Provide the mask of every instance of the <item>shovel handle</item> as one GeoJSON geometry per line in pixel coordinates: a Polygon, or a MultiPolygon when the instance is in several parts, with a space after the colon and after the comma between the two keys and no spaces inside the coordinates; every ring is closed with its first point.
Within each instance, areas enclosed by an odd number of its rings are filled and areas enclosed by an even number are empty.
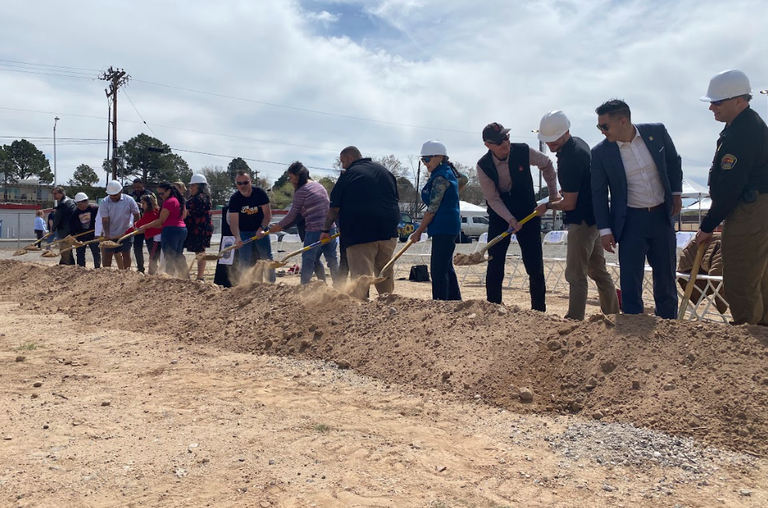
{"type": "Polygon", "coordinates": [[[50,236],[53,232],[54,231],[50,231],[42,237],[31,244],[32,245],[38,245],[45,239],[50,236]]]}
{"type": "Polygon", "coordinates": [[[397,252],[389,262],[383,267],[378,276],[378,278],[382,278],[384,273],[398,260],[409,247],[415,243],[412,239],[409,239],[405,246],[397,252]]]}
{"type": "MultiPolygon", "coordinates": [[[[508,236],[514,233],[514,229],[510,228],[493,239],[482,249],[483,255],[490,248],[508,236]]],[[[532,219],[537,216],[537,212],[535,211],[519,221],[520,226],[524,225],[524,224],[532,219]]]]}
{"type": "Polygon", "coordinates": [[[703,242],[698,245],[694,261],[686,287],[683,298],[681,302],[678,314],[678,320],[683,320],[695,285],[696,277],[698,273],[702,259],[707,247],[706,243],[703,242]]]}
{"type": "Polygon", "coordinates": [[[317,241],[300,249],[290,253],[283,258],[280,262],[281,263],[285,262],[287,259],[317,247],[330,241],[340,236],[340,233],[337,233],[326,239],[317,241]]]}
{"type": "MultiPolygon", "coordinates": [[[[232,245],[223,249],[218,252],[219,257],[224,254],[236,248],[236,243],[232,245]]],[[[254,241],[258,239],[259,238],[255,235],[245,240],[244,240],[242,244],[244,245],[254,241]]],[[[268,229],[264,231],[264,236],[268,235],[269,234],[269,230],[268,229]]]]}

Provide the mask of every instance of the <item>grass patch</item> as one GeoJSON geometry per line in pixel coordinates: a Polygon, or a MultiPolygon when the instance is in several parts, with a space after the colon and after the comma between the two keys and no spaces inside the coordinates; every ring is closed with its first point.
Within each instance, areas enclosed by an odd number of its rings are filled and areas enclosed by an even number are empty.
{"type": "Polygon", "coordinates": [[[318,424],[313,427],[313,429],[317,432],[322,433],[326,433],[330,432],[331,428],[329,425],[325,424],[318,424]]]}
{"type": "Polygon", "coordinates": [[[26,343],[19,346],[14,350],[18,351],[30,351],[38,349],[40,346],[36,343],[32,342],[30,343],[26,343]]]}

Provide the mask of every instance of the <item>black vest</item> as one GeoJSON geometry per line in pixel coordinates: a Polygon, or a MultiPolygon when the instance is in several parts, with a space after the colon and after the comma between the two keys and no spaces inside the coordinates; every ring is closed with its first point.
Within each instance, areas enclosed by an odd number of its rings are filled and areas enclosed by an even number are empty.
{"type": "MultiPolygon", "coordinates": [[[[510,153],[507,159],[512,185],[511,191],[507,193],[499,191],[499,178],[496,166],[493,160],[493,154],[489,151],[478,162],[478,166],[494,183],[503,201],[512,215],[519,219],[531,213],[536,205],[533,181],[530,169],[529,146],[523,143],[512,143],[510,153]]],[[[494,211],[488,206],[489,215],[495,215],[494,211]]]]}

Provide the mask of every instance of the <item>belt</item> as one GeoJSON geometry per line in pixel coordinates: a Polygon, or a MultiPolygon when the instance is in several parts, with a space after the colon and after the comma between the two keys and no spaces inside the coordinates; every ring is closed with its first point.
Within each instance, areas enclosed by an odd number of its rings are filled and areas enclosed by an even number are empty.
{"type": "Polygon", "coordinates": [[[664,204],[662,203],[651,207],[645,207],[637,208],[631,207],[632,210],[634,210],[652,212],[663,209],[664,204]]]}

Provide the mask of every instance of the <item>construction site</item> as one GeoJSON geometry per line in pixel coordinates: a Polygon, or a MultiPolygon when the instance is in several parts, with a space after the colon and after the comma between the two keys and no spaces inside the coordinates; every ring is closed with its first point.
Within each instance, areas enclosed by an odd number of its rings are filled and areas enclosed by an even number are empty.
{"type": "Polygon", "coordinates": [[[583,323],[561,319],[568,293],[549,292],[547,314],[526,310],[527,290],[506,289],[504,306],[483,302],[483,287],[464,288],[465,302],[429,301],[428,285],[397,280],[395,293],[361,302],[320,282],[301,287],[295,277],[225,289],[212,284],[106,269],[97,270],[55,265],[56,259],[12,258],[9,249],[0,263],[0,340],[3,466],[0,475],[0,504],[7,506],[378,506],[489,507],[520,506],[764,506],[768,501],[766,474],[768,379],[768,333],[763,327],[662,320],[651,315],[603,316],[593,300],[583,323]]]}

